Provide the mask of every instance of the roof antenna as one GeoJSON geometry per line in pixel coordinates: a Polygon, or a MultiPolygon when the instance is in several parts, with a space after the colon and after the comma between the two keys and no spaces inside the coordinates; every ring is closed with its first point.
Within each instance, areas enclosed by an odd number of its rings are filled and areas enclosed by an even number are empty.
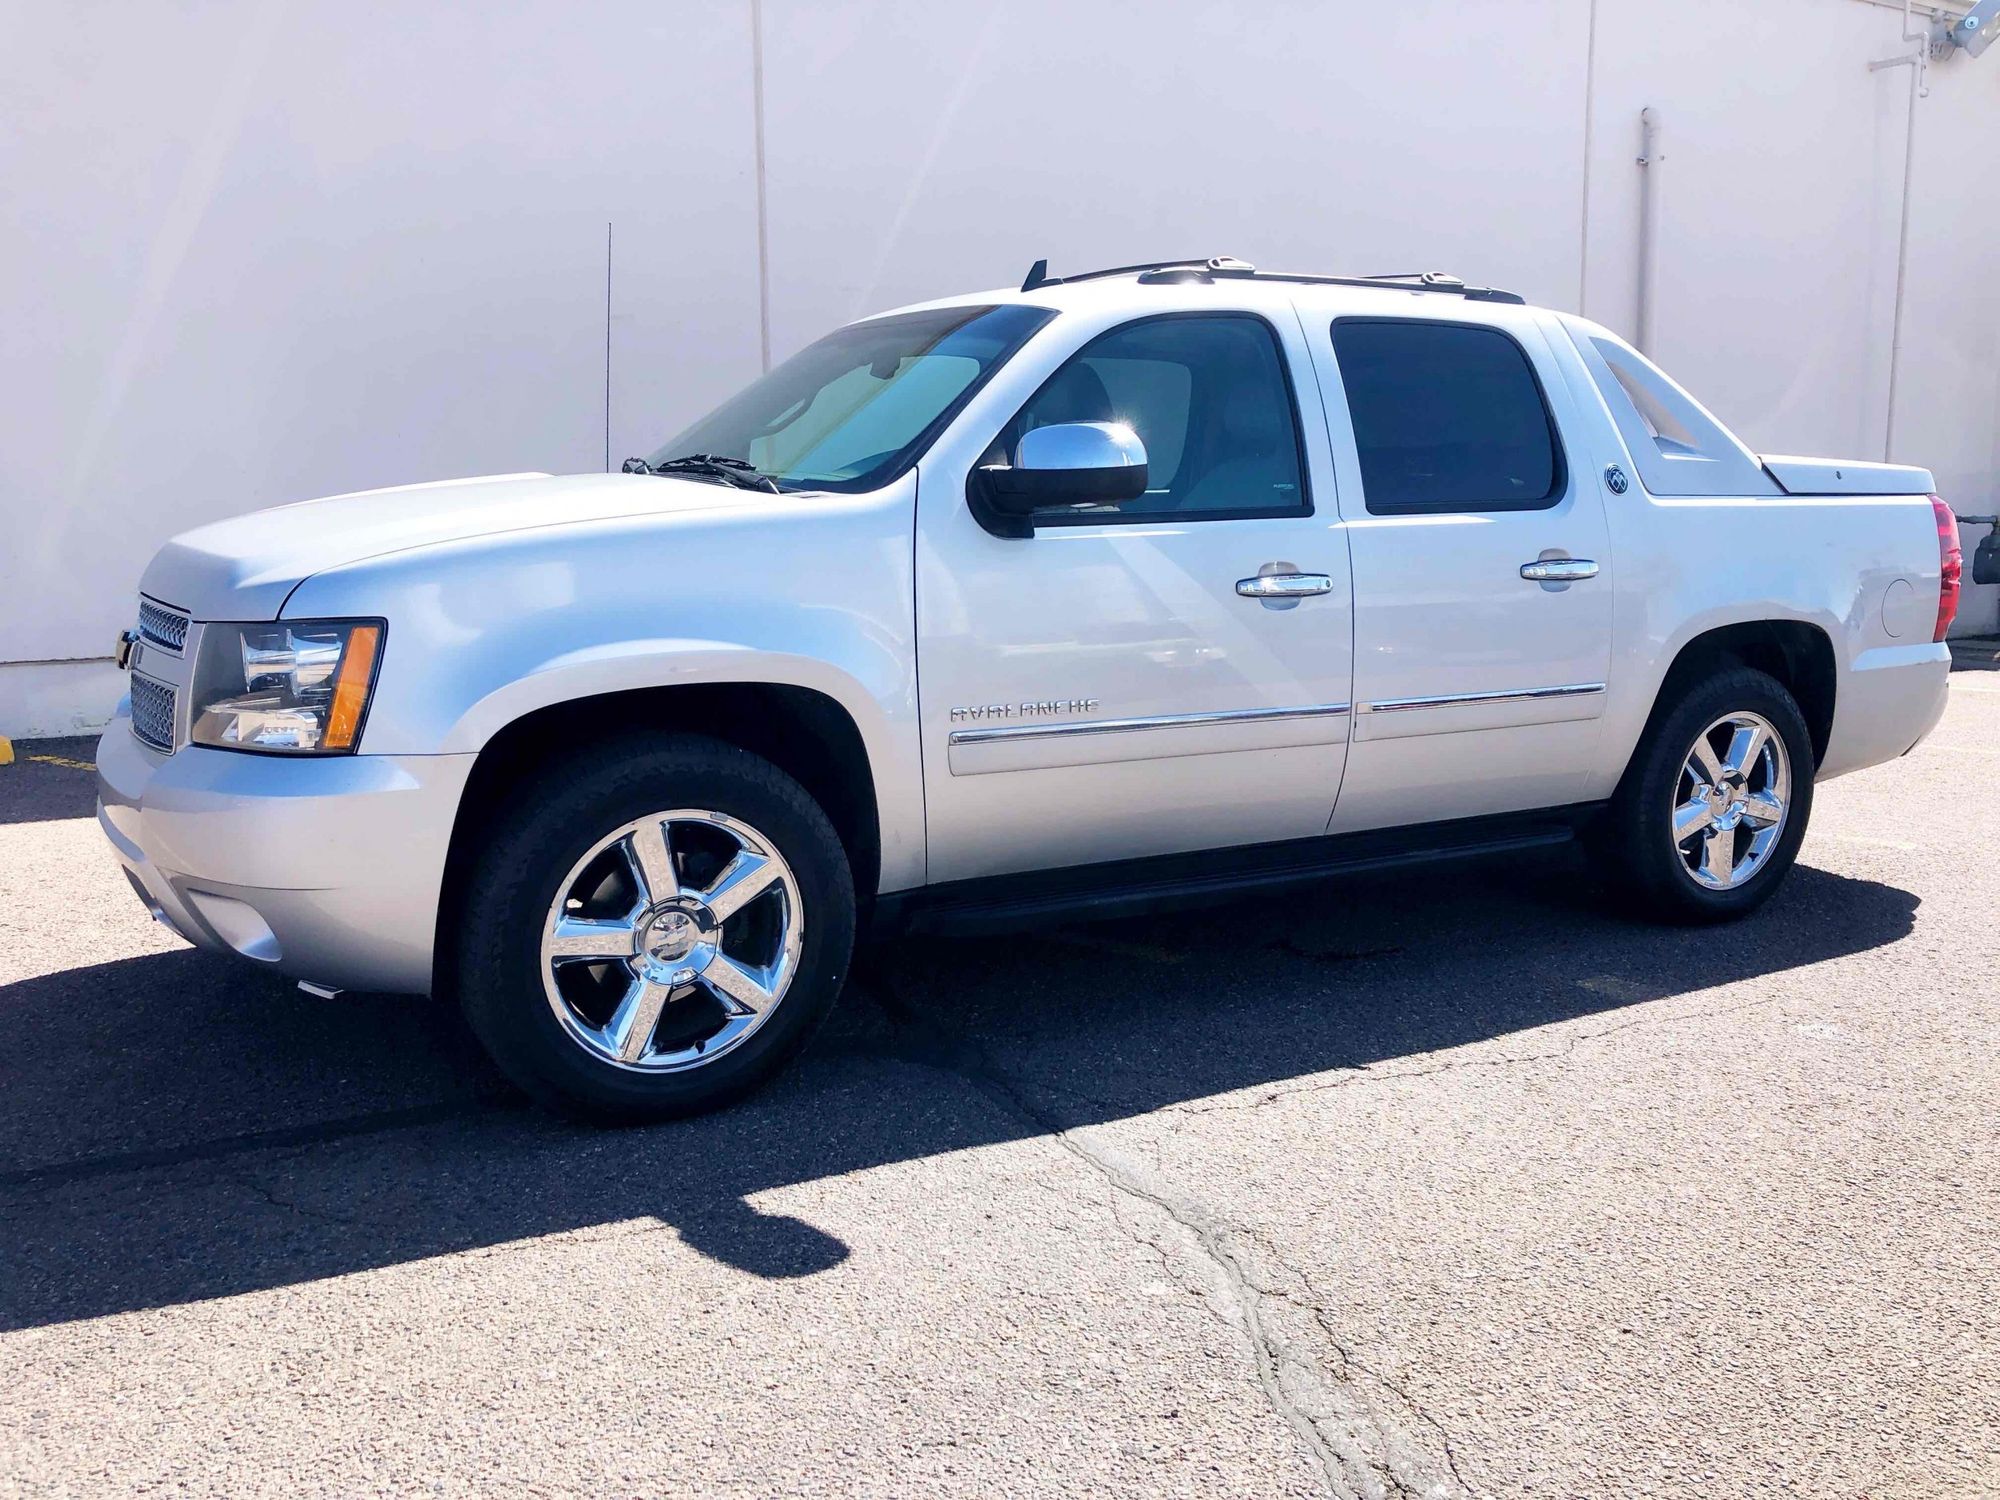
{"type": "Polygon", "coordinates": [[[1045,257],[1035,261],[1022,284],[1020,290],[1025,293],[1035,290],[1048,283],[1050,279],[1047,274],[1048,261],[1045,257]]]}

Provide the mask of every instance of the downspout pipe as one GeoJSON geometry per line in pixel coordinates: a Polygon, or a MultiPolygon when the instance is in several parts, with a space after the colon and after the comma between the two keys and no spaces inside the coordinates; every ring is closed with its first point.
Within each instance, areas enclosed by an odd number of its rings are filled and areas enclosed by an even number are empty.
{"type": "Polygon", "coordinates": [[[1641,172],[1640,211],[1638,236],[1635,345],[1642,353],[1655,358],[1654,316],[1656,301],[1657,263],[1657,242],[1659,226],[1659,167],[1663,159],[1660,112],[1648,106],[1640,111],[1641,144],[1637,164],[1641,172]]]}
{"type": "Polygon", "coordinates": [[[1911,69],[1907,102],[1904,162],[1888,381],[1885,407],[1882,461],[1890,462],[1893,451],[1903,342],[1913,176],[1919,99],[1928,96],[1928,72],[1931,38],[1928,29],[1915,29],[1910,0],[1903,0],[1904,27],[1901,40],[1915,45],[1911,54],[1870,62],[1871,72],[1906,66],[1911,69]]]}

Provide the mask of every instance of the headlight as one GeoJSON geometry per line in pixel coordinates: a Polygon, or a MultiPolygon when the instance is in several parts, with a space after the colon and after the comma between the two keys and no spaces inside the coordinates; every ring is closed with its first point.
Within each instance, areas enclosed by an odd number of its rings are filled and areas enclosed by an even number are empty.
{"type": "Polygon", "coordinates": [[[256,624],[211,623],[205,626],[195,677],[191,736],[194,743],[232,749],[301,754],[351,753],[356,747],[378,664],[384,627],[378,622],[282,621],[256,624]]]}

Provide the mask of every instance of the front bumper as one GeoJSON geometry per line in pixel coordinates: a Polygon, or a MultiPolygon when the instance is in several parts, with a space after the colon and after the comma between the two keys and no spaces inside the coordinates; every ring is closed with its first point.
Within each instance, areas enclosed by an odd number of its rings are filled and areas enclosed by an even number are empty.
{"type": "Polygon", "coordinates": [[[329,987],[415,993],[430,991],[437,912],[451,831],[474,755],[282,757],[187,746],[168,756],[140,743],[122,706],[97,747],[99,822],[134,886],[157,917],[199,947],[233,953],[279,972],[329,987]]]}

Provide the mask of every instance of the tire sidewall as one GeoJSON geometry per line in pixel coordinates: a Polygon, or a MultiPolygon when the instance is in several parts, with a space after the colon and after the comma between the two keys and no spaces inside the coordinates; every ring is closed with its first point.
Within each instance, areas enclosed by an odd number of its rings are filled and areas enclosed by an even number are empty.
{"type": "Polygon", "coordinates": [[[1795,699],[1775,678],[1749,667],[1735,667],[1692,685],[1654,727],[1625,787],[1620,788],[1616,835],[1631,897],[1675,920],[1724,920],[1751,912],[1774,894],[1797,856],[1812,810],[1815,763],[1809,731],[1795,699]],[[1670,835],[1681,770],[1697,735],[1727,714],[1748,711],[1769,721],[1781,740],[1789,762],[1790,795],[1780,839],[1763,866],[1743,884],[1723,891],[1703,886],[1689,873],[1670,835]]]}
{"type": "Polygon", "coordinates": [[[612,1121],[640,1121],[701,1112],[725,1104],[757,1087],[803,1046],[828,1012],[844,981],[854,936],[854,895],[847,860],[829,821],[803,789],[768,763],[728,744],[689,736],[610,749],[564,771],[560,787],[493,831],[468,891],[460,945],[461,998],[468,1020],[504,1072],[539,1100],[566,1112],[612,1121]],[[803,931],[798,967],[774,1014],[745,1040],[711,1063],[671,1074],[624,1068],[594,1056],[567,1031],[548,999],[541,970],[540,941],[547,914],[568,874],[593,846],[619,825],[671,807],[701,807],[739,818],[770,843],[789,865],[797,887],[803,931]]]}

